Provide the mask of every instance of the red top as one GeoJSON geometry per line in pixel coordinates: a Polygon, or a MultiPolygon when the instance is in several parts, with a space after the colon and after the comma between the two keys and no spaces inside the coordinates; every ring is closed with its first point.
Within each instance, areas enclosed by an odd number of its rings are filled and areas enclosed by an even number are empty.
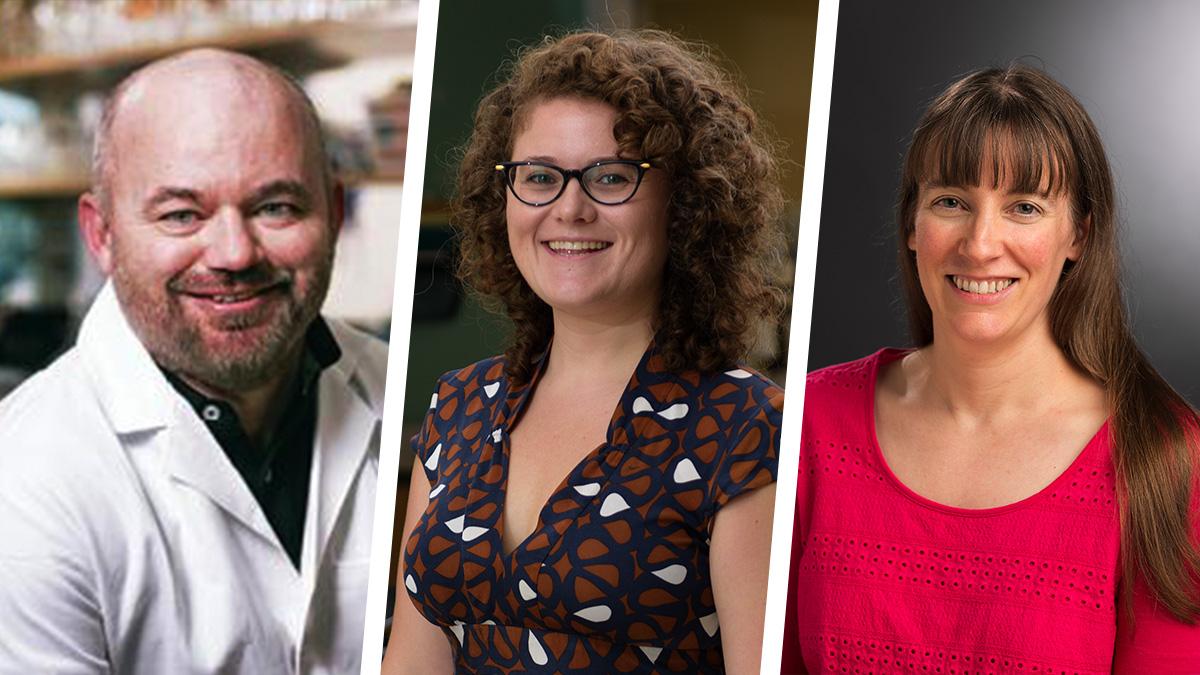
{"type": "Polygon", "coordinates": [[[889,469],[878,446],[874,423],[874,387],[880,367],[904,356],[905,351],[886,349],[864,359],[816,371],[808,376],[802,434],[790,584],[782,672],[890,673],[907,672],[953,675],[1005,672],[1051,673],[1172,672],[1200,673],[1200,626],[1187,626],[1171,618],[1145,593],[1135,593],[1135,633],[1119,610],[1119,525],[1107,422],[1099,429],[1070,466],[1045,489],[1016,503],[989,509],[963,509],[936,503],[909,490],[889,469]]]}

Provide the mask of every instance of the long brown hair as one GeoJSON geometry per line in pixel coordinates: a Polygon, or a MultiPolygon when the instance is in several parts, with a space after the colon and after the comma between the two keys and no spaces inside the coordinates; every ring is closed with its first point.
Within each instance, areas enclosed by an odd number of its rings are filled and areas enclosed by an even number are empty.
{"type": "Polygon", "coordinates": [[[1064,193],[1070,196],[1075,223],[1089,222],[1079,261],[1067,263],[1049,304],[1052,335],[1069,360],[1104,385],[1111,410],[1111,429],[1121,522],[1121,557],[1126,601],[1135,578],[1143,578],[1158,600],[1179,620],[1192,623],[1200,616],[1200,553],[1192,537],[1191,520],[1200,416],[1156,371],[1133,339],[1122,298],[1113,177],[1098,132],[1085,110],[1065,88],[1043,72],[1021,65],[977,71],[954,82],[932,102],[917,126],[904,161],[897,208],[899,266],[904,283],[912,338],[921,347],[934,340],[931,310],[921,290],[914,257],[906,244],[914,230],[920,184],[979,185],[983,172],[990,171],[994,184],[1011,185],[1016,191],[1064,193]],[[991,166],[983,166],[984,156],[992,157],[991,166]]]}
{"type": "Polygon", "coordinates": [[[733,79],[716,65],[703,48],[655,30],[606,33],[581,32],[550,38],[519,54],[503,82],[481,100],[460,167],[450,221],[460,235],[459,276],[467,287],[511,319],[514,329],[507,361],[508,375],[517,383],[530,378],[534,357],[545,348],[552,333],[551,310],[523,280],[509,250],[505,217],[505,186],[493,165],[509,160],[513,141],[531,104],[563,96],[598,100],[618,109],[614,132],[622,156],[647,160],[669,175],[671,189],[668,230],[669,250],[656,326],[656,346],[668,369],[714,370],[728,366],[745,356],[764,320],[778,318],[786,302],[778,278],[783,247],[778,219],[783,205],[775,147],[733,79]]]}

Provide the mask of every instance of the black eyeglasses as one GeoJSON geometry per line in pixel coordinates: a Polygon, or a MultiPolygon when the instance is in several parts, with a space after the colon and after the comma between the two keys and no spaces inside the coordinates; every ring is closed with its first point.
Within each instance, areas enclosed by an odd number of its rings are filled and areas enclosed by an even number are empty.
{"type": "Polygon", "coordinates": [[[653,166],[647,161],[618,159],[601,161],[580,169],[565,169],[549,163],[534,161],[504,162],[495,165],[495,170],[503,173],[507,184],[513,195],[522,203],[532,206],[543,206],[551,203],[561,196],[571,178],[577,178],[586,196],[603,205],[617,205],[627,202],[633,197],[641,183],[646,170],[653,166]]]}

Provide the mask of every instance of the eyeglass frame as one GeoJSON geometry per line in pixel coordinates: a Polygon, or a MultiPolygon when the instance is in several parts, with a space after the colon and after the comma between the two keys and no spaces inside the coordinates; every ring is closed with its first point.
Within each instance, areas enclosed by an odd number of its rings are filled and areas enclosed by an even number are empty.
{"type": "Polygon", "coordinates": [[[636,195],[647,170],[655,167],[647,160],[613,159],[599,161],[578,169],[566,169],[550,163],[536,160],[500,162],[494,165],[494,169],[501,173],[509,190],[518,201],[529,206],[536,207],[546,206],[554,202],[562,196],[571,178],[575,178],[586,196],[596,203],[607,206],[617,206],[628,202],[636,195]],[[592,194],[582,179],[584,173],[595,168],[613,164],[620,164],[634,167],[637,171],[637,178],[633,188],[629,195],[620,201],[612,202],[602,201],[592,194]],[[541,202],[530,202],[520,197],[513,185],[513,169],[521,166],[539,166],[554,170],[563,176],[563,181],[557,194],[549,200],[541,202]]]}

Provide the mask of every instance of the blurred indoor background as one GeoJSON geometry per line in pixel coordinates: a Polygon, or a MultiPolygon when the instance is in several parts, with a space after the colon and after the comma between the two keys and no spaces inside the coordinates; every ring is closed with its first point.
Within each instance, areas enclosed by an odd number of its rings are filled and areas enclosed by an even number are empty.
{"type": "Polygon", "coordinates": [[[248,53],[276,65],[300,79],[318,107],[327,141],[346,187],[347,214],[340,238],[332,286],[324,311],[387,338],[389,329],[417,8],[414,0],[0,0],[0,398],[72,343],[77,323],[103,281],[77,237],[74,210],[77,196],[87,188],[92,138],[106,94],[121,78],[151,60],[189,47],[216,46],[248,53]]]}

